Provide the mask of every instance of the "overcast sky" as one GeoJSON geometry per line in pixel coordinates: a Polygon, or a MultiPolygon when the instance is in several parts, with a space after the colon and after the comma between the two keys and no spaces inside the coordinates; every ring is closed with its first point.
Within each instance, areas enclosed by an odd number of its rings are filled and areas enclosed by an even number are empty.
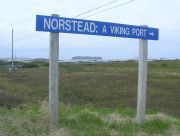
{"type": "MultiPolygon", "coordinates": [[[[72,17],[104,4],[111,2],[112,0],[42,0],[7,0],[1,1],[0,8],[0,58],[11,57],[11,29],[14,28],[14,37],[15,55],[16,57],[39,58],[49,58],[49,33],[45,32],[35,32],[35,18],[37,14],[42,15],[58,14],[63,17],[72,17]]],[[[180,1],[176,0],[172,1],[168,0],[136,0],[128,4],[96,15],[86,19],[101,21],[135,25],[147,25],[151,27],[159,28],[160,32],[160,37],[159,41],[149,41],[149,58],[167,58],[171,59],[180,58],[180,9],[180,1]]],[[[60,34],[60,53],[59,55],[60,59],[70,59],[74,56],[100,56],[106,59],[132,59],[138,57],[138,40],[132,39],[108,37],[83,35],[69,34],[60,34]]],[[[103,8],[104,9],[129,1],[130,0],[119,0],[118,2],[103,8]]],[[[77,18],[83,19],[86,16],[102,10],[101,9],[77,18]]]]}

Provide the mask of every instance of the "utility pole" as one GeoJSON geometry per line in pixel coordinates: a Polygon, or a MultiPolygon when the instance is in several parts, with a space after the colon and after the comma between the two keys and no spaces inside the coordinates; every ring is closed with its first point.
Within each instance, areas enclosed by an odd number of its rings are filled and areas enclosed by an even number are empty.
{"type": "Polygon", "coordinates": [[[13,39],[14,41],[13,36],[13,28],[12,30],[12,53],[11,66],[11,71],[14,71],[14,53],[13,55],[14,51],[14,45],[13,45],[14,43],[13,39]]]}

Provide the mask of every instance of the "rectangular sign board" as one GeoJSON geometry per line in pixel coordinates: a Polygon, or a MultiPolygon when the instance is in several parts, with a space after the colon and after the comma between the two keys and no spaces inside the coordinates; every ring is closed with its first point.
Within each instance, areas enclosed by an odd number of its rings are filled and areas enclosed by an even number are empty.
{"type": "Polygon", "coordinates": [[[95,21],[78,19],[61,17],[47,16],[40,15],[36,15],[36,31],[43,31],[48,32],[63,33],[82,34],[91,35],[108,36],[117,37],[132,38],[136,39],[153,40],[158,40],[159,38],[159,29],[142,26],[138,26],[122,24],[112,23],[95,21]]]}

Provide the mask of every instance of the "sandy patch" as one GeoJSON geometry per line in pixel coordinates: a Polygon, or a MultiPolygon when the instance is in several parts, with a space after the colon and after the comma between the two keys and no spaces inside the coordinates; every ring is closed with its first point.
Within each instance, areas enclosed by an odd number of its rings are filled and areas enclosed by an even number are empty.
{"type": "Polygon", "coordinates": [[[61,128],[56,131],[52,131],[50,134],[50,136],[70,136],[67,130],[68,129],[61,128]]]}

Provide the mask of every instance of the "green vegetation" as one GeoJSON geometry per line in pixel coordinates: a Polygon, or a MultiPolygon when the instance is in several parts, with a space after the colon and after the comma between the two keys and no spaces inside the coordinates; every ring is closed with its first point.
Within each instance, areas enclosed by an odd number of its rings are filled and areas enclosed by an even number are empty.
{"type": "MultiPolygon", "coordinates": [[[[64,63],[60,64],[60,81],[59,96],[61,104],[60,107],[60,120],[61,124],[60,129],[56,132],[64,136],[78,136],[82,135],[89,136],[107,136],[111,135],[115,136],[152,135],[158,135],[167,136],[180,134],[180,91],[180,61],[176,60],[172,61],[157,61],[149,62],[148,67],[148,77],[146,122],[141,125],[135,124],[137,89],[137,62],[132,61],[124,62],[102,63],[64,63]]],[[[22,136],[26,135],[33,136],[44,136],[49,135],[56,136],[56,134],[49,129],[48,123],[47,110],[48,88],[48,63],[35,61],[29,64],[38,65],[38,67],[28,68],[21,68],[14,72],[10,73],[6,70],[0,68],[0,135],[5,136],[22,136]],[[42,104],[45,100],[46,104],[42,104]]]]}
{"type": "Polygon", "coordinates": [[[44,118],[45,115],[44,114],[39,107],[34,105],[33,106],[27,105],[29,106],[22,106],[17,108],[9,109],[4,108],[0,108],[1,112],[0,113],[0,135],[3,136],[44,136],[42,135],[46,136],[48,133],[47,118],[44,118]]]}
{"type": "MultiPolygon", "coordinates": [[[[65,128],[71,132],[71,134],[76,136],[83,135],[92,136],[94,135],[101,136],[120,135],[130,136],[135,135],[139,135],[143,133],[146,135],[150,135],[154,134],[155,135],[159,134],[164,135],[168,135],[170,136],[172,133],[172,129],[170,132],[170,129],[174,126],[177,129],[175,133],[178,134],[180,130],[178,125],[173,125],[180,120],[172,119],[167,116],[162,119],[161,120],[161,115],[155,114],[147,115],[147,119],[150,116],[154,115],[155,116],[148,120],[148,121],[141,125],[135,123],[135,118],[128,115],[123,115],[118,113],[119,109],[112,111],[112,109],[105,108],[107,109],[104,113],[104,109],[98,108],[98,109],[90,107],[80,107],[74,106],[69,108],[65,107],[67,106],[61,105],[60,120],[62,127],[65,128]]],[[[120,111],[124,113],[128,110],[126,109],[122,109],[121,107],[120,111]]]]}
{"type": "Polygon", "coordinates": [[[39,65],[34,63],[24,63],[22,67],[25,68],[32,68],[39,67],[39,65]]]}
{"type": "MultiPolygon", "coordinates": [[[[153,135],[168,136],[177,136],[180,132],[180,119],[172,118],[163,114],[147,114],[146,117],[147,121],[144,124],[140,125],[135,122],[135,116],[125,115],[127,109],[119,108],[115,110],[108,108],[97,108],[93,106],[66,106],[63,104],[60,105],[60,110],[59,114],[60,118],[59,123],[60,121],[60,128],[56,131],[53,130],[51,131],[48,125],[48,119],[47,115],[48,110],[46,101],[43,101],[43,103],[36,105],[23,105],[23,106],[10,109],[5,108],[1,108],[0,117],[0,134],[3,136],[9,135],[18,136],[25,136],[23,135],[32,136],[60,136],[58,135],[65,136],[80,136],[78,135],[87,136],[131,136],[137,136],[142,135],[149,136],[153,135]],[[119,111],[125,114],[124,115],[120,114],[119,111]]],[[[130,111],[134,113],[134,110],[130,111]]]]}

